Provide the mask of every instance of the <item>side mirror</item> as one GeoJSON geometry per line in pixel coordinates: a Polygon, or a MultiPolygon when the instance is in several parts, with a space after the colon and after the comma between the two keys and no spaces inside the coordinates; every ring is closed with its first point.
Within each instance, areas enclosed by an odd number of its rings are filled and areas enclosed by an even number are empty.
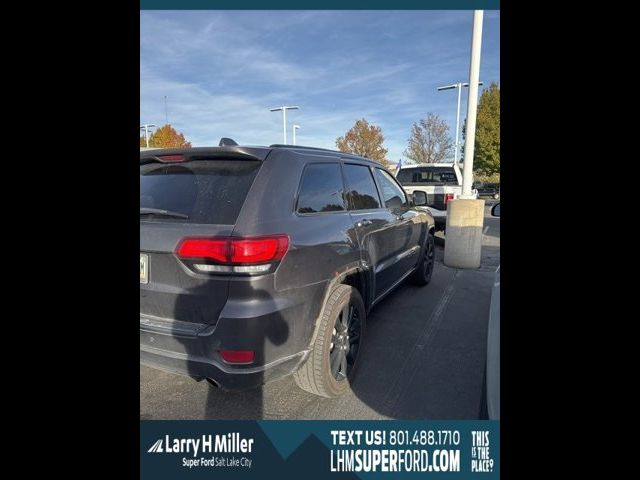
{"type": "Polygon", "coordinates": [[[499,202],[495,204],[494,204],[491,210],[491,215],[495,217],[500,217],[500,202],[499,202]]]}
{"type": "Polygon", "coordinates": [[[414,191],[413,194],[413,201],[415,206],[426,206],[427,204],[427,196],[425,192],[423,191],[414,191]]]}

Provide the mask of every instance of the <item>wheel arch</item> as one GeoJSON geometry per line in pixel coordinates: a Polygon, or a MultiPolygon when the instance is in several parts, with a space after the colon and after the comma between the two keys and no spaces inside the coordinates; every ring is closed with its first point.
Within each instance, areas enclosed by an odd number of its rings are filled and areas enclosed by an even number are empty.
{"type": "Polygon", "coordinates": [[[340,272],[336,272],[334,276],[327,283],[323,297],[322,304],[318,314],[314,320],[313,334],[311,336],[308,346],[311,349],[316,340],[318,333],[321,319],[325,309],[329,297],[336,287],[342,284],[348,285],[359,291],[365,305],[365,312],[368,314],[372,301],[372,297],[371,293],[373,287],[371,277],[362,265],[350,267],[340,272]]]}

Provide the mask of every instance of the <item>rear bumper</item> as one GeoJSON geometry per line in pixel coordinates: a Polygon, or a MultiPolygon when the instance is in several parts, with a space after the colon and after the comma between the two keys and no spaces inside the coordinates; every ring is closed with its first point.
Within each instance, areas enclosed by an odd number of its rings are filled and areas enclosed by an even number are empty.
{"type": "Polygon", "coordinates": [[[292,374],[306,357],[307,352],[301,352],[295,355],[281,359],[266,365],[249,368],[242,368],[226,365],[222,362],[217,362],[204,358],[189,357],[188,355],[155,348],[144,345],[140,346],[140,363],[169,373],[189,376],[198,381],[205,379],[210,379],[221,388],[225,390],[246,390],[258,387],[270,381],[292,374]]]}
{"type": "Polygon", "coordinates": [[[255,279],[253,283],[239,281],[232,286],[235,296],[228,298],[219,316],[211,324],[180,321],[140,314],[140,362],[151,367],[201,380],[207,378],[212,380],[224,389],[233,390],[249,389],[292,373],[305,360],[309,350],[314,323],[322,303],[325,284],[317,284],[278,292],[272,288],[269,293],[256,282],[274,283],[272,279],[255,279]],[[249,350],[255,353],[254,363],[246,364],[232,364],[225,362],[220,354],[221,350],[249,350]]]}

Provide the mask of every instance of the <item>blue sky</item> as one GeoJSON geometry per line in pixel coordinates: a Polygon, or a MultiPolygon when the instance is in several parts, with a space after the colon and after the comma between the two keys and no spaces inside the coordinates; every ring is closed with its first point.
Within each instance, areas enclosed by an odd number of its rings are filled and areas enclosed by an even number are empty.
{"type": "MultiPolygon", "coordinates": [[[[282,113],[268,110],[281,105],[299,105],[300,110],[287,113],[289,144],[293,122],[299,125],[297,144],[335,149],[335,139],[351,128],[356,120],[363,117],[382,128],[389,159],[395,162],[403,156],[412,124],[430,112],[438,114],[449,123],[451,136],[455,136],[456,90],[437,92],[439,86],[468,80],[472,11],[141,11],[140,68],[140,123],[165,124],[164,96],[167,96],[169,122],[196,146],[217,145],[221,136],[230,137],[245,145],[266,145],[282,142],[282,113]]],[[[500,81],[499,30],[499,11],[485,11],[480,78],[486,84],[500,81]]],[[[465,118],[467,89],[463,89],[461,119],[465,118]]]]}

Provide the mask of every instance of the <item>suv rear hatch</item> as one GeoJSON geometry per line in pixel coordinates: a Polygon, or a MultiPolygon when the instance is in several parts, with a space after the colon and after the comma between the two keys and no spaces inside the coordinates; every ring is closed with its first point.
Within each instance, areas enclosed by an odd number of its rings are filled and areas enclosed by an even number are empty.
{"type": "Polygon", "coordinates": [[[140,246],[141,266],[140,305],[141,321],[153,325],[170,325],[191,333],[215,324],[227,299],[230,276],[222,274],[197,273],[175,254],[184,237],[231,237],[238,216],[262,163],[260,158],[237,155],[224,155],[224,148],[219,154],[214,156],[194,155],[180,162],[180,155],[163,155],[153,152],[158,157],[141,158],[140,173],[140,246]]]}
{"type": "Polygon", "coordinates": [[[400,170],[397,175],[397,180],[411,193],[416,190],[424,191],[427,195],[427,206],[440,210],[446,210],[446,198],[447,194],[453,194],[456,198],[461,192],[461,187],[457,167],[451,166],[423,166],[419,167],[410,167],[400,170]]]}

